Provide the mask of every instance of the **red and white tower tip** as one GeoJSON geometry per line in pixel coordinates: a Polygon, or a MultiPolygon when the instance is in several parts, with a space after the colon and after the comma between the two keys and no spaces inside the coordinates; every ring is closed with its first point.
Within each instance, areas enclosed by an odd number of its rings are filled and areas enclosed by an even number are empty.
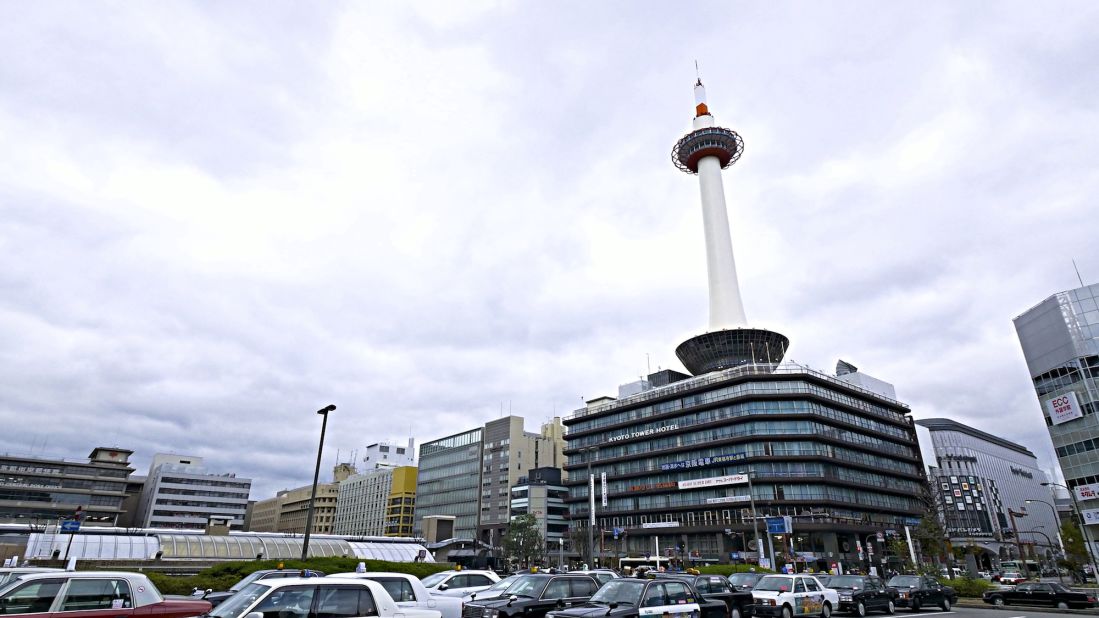
{"type": "Polygon", "coordinates": [[[710,316],[709,332],[686,341],[677,348],[676,353],[687,369],[696,375],[746,364],[772,366],[781,361],[789,342],[785,336],[770,331],[748,328],[739,288],[721,172],[739,159],[744,149],[743,139],[733,130],[716,126],[706,102],[705,88],[699,78],[694,87],[696,105],[692,131],[678,141],[672,152],[673,163],[681,170],[698,176],[701,195],[707,263],[710,316]]]}

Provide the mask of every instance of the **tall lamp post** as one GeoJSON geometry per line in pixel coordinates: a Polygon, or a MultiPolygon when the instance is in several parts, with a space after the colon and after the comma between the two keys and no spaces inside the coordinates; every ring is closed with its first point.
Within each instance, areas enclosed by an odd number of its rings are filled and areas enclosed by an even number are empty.
{"type": "Polygon", "coordinates": [[[594,476],[592,472],[592,461],[593,453],[597,452],[598,447],[594,446],[590,446],[579,449],[585,457],[587,463],[589,503],[587,560],[588,568],[595,568],[594,557],[594,529],[596,520],[595,513],[595,489],[594,476]]]}
{"type": "Polygon", "coordinates": [[[1061,487],[1067,490],[1074,506],[1076,513],[1080,520],[1081,530],[1091,564],[1093,577],[1094,575],[1099,582],[1099,569],[1096,568],[1096,563],[1092,546],[1083,515],[1076,498],[1075,491],[1062,484],[1047,482],[1042,482],[1041,486],[1054,486],[1061,487]]]}
{"type": "Polygon", "coordinates": [[[322,426],[316,464],[309,505],[301,558],[304,562],[307,558],[311,531],[314,519],[315,502],[317,490],[325,434],[328,414],[336,409],[335,404],[331,404],[317,411],[317,414],[322,415],[322,426]]]}
{"type": "MultiPolygon", "coordinates": [[[[1053,553],[1054,547],[1051,538],[1043,532],[1036,529],[1039,528],[1044,528],[1044,526],[1035,526],[1035,529],[1027,531],[1023,531],[1023,533],[1038,534],[1045,538],[1047,542],[1047,546],[1050,547],[1051,554],[1053,553]]],[[[1058,575],[1059,582],[1063,584],[1064,580],[1059,568],[1054,559],[1054,568],[1058,575]]]]}

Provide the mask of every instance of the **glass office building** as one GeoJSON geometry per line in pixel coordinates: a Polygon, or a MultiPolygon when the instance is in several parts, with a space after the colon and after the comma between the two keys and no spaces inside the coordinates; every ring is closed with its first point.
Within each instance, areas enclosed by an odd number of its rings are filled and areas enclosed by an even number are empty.
{"type": "Polygon", "coordinates": [[[414,526],[416,535],[422,534],[422,521],[425,516],[439,515],[454,516],[454,537],[475,538],[479,514],[479,499],[481,491],[481,469],[483,438],[483,427],[472,430],[421,444],[419,454],[419,469],[416,487],[417,500],[415,506],[414,526]]]}
{"type": "Polygon", "coordinates": [[[619,399],[599,398],[566,419],[571,518],[582,529],[588,525],[588,468],[596,479],[596,531],[624,530],[620,557],[659,553],[697,563],[728,562],[751,557],[755,526],[765,533],[764,517],[790,517],[792,532],[771,537],[779,562],[801,561],[817,569],[838,561],[852,566],[872,557],[877,565],[884,552],[877,535],[903,534],[904,525],[915,525],[922,511],[918,498],[924,479],[921,457],[908,407],[891,397],[892,389],[861,387],[858,371],[842,362],[840,375],[832,376],[789,362],[780,365],[750,364],[691,377],[670,370],[651,375],[643,391],[619,399]],[[602,507],[602,474],[607,474],[607,507],[602,507]],[[868,543],[875,546],[859,556],[868,543]],[[751,492],[744,476],[751,476],[751,492]]]}
{"type": "Polygon", "coordinates": [[[1073,489],[1087,523],[1087,531],[1093,542],[1099,534],[1099,419],[1096,414],[1099,403],[1099,285],[1091,285],[1054,294],[1013,320],[1041,408],[1066,484],[1073,489]]]}

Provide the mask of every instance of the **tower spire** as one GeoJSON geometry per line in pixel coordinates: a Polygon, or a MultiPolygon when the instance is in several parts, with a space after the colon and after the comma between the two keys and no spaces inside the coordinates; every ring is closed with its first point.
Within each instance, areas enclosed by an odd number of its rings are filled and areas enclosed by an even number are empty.
{"type": "Polygon", "coordinates": [[[677,354],[688,370],[695,374],[746,364],[777,365],[775,350],[786,350],[789,340],[780,334],[764,330],[748,328],[739,288],[721,172],[739,160],[744,148],[743,139],[733,130],[716,126],[707,106],[705,89],[699,77],[694,87],[696,114],[693,120],[693,131],[679,140],[672,152],[673,163],[682,171],[699,176],[707,264],[710,316],[708,333],[693,338],[677,347],[677,354]]]}

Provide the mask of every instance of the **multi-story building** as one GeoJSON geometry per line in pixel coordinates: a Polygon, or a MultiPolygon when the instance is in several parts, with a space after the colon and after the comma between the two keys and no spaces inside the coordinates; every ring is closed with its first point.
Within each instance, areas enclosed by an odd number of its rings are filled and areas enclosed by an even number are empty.
{"type": "Polygon", "coordinates": [[[559,417],[543,425],[539,433],[525,431],[523,418],[516,416],[509,416],[491,421],[481,427],[421,445],[416,496],[416,532],[420,532],[420,521],[427,515],[455,516],[454,533],[456,537],[476,539],[491,547],[499,546],[510,519],[510,489],[530,470],[542,467],[561,467],[564,461],[563,448],[564,430],[559,417]]]}
{"type": "Polygon", "coordinates": [[[537,468],[529,471],[527,477],[520,477],[517,485],[511,488],[510,515],[512,520],[521,515],[533,515],[537,523],[537,528],[545,542],[547,555],[555,555],[567,541],[568,529],[568,507],[565,502],[568,496],[568,490],[562,482],[562,470],[558,468],[537,468]]]}
{"type": "Polygon", "coordinates": [[[116,526],[125,513],[123,506],[126,496],[127,482],[133,470],[128,462],[133,450],[100,447],[93,450],[86,461],[77,461],[4,455],[0,457],[0,523],[49,523],[73,517],[79,507],[85,525],[116,526]]]}
{"type": "Polygon", "coordinates": [[[142,528],[157,528],[205,529],[211,519],[228,520],[231,528],[240,529],[243,525],[251,483],[250,479],[239,478],[233,473],[216,474],[208,471],[200,457],[157,454],[153,459],[143,490],[140,506],[142,528]]]}
{"type": "Polygon", "coordinates": [[[365,454],[362,459],[365,469],[392,468],[415,465],[415,459],[414,438],[409,438],[406,446],[400,446],[390,441],[385,441],[368,445],[365,449],[365,454]]]}
{"type": "MultiPolygon", "coordinates": [[[[278,492],[275,497],[254,502],[251,508],[250,532],[275,532],[303,534],[307,525],[309,508],[313,488],[311,484],[292,489],[285,489],[278,492]]],[[[315,503],[313,524],[311,534],[331,534],[335,528],[338,488],[338,484],[355,474],[355,467],[349,463],[339,463],[333,469],[333,483],[318,483],[315,503]]]]}
{"type": "Polygon", "coordinates": [[[647,389],[623,398],[600,397],[566,419],[571,518],[581,532],[589,526],[589,472],[597,489],[595,543],[601,530],[621,529],[627,533],[620,550],[633,556],[651,553],[658,538],[662,552],[697,562],[727,562],[731,553],[753,548],[757,534],[765,549],[770,545],[781,562],[796,556],[825,569],[830,559],[858,565],[865,543],[878,543],[877,556],[883,556],[877,534],[915,524],[923,510],[918,498],[925,479],[909,408],[886,394],[893,392],[889,384],[856,379],[854,367],[841,362],[839,378],[795,364],[754,363],[687,376],[670,370],[649,376],[647,389]],[[763,517],[789,517],[791,533],[768,535],[763,517]],[[601,479],[607,476],[605,508],[601,479]]]}
{"type": "Polygon", "coordinates": [[[412,532],[412,520],[415,504],[417,468],[410,466],[395,467],[380,467],[351,477],[339,483],[334,533],[342,535],[385,536],[410,536],[412,532]]]}
{"type": "Polygon", "coordinates": [[[1047,481],[1033,452],[1020,445],[949,419],[917,419],[917,435],[924,450],[931,490],[943,515],[945,528],[953,545],[968,547],[977,556],[978,566],[987,569],[996,568],[1000,559],[1017,558],[1021,547],[1025,554],[1052,557],[1058,550],[1059,521],[1053,494],[1041,484],[1047,481]]]}
{"type": "Polygon", "coordinates": [[[1066,485],[1072,490],[1085,522],[1084,531],[1095,555],[1099,555],[1099,499],[1099,411],[1099,283],[1053,294],[1013,320],[1028,368],[1066,485]]]}

